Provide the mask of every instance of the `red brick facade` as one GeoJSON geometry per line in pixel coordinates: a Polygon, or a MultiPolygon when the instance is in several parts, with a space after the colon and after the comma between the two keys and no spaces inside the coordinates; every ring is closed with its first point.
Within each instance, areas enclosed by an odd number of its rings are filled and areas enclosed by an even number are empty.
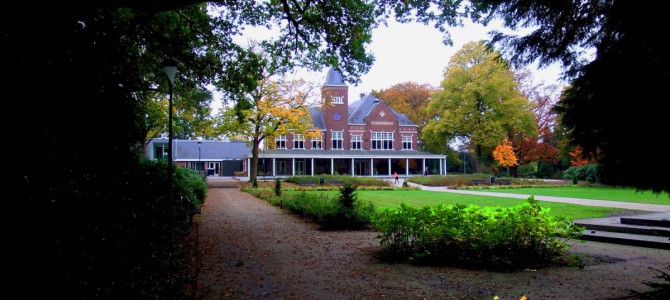
{"type": "MultiPolygon", "coordinates": [[[[320,108],[321,114],[313,115],[313,119],[322,118],[322,122],[314,121],[315,125],[320,124],[326,125],[322,130],[322,149],[329,150],[411,150],[417,150],[418,135],[417,126],[409,122],[406,116],[397,113],[380,100],[370,95],[362,97],[359,101],[365,101],[364,103],[353,106],[351,110],[353,114],[357,114],[360,118],[350,118],[350,113],[348,86],[344,85],[327,85],[322,86],[322,103],[324,103],[320,108]],[[341,143],[333,142],[333,137],[338,134],[342,135],[341,143]]],[[[280,149],[295,149],[294,138],[293,134],[287,134],[285,147],[276,147],[280,149]]],[[[312,149],[312,140],[305,139],[303,149],[312,149]]]]}

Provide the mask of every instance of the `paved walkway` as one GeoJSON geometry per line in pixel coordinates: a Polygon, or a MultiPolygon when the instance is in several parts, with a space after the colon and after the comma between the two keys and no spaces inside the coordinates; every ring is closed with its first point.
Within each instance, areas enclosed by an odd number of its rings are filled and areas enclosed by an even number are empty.
{"type": "MultiPolygon", "coordinates": [[[[655,212],[670,212],[670,205],[652,204],[625,202],[620,201],[598,200],[575,198],[536,195],[534,197],[536,200],[567,203],[590,206],[608,207],[655,212]]],[[[515,194],[495,192],[487,192],[471,190],[464,190],[452,189],[445,187],[432,187],[420,185],[408,182],[408,185],[421,188],[422,190],[453,193],[478,195],[485,196],[491,196],[509,198],[526,199],[531,195],[525,194],[515,194]]],[[[396,186],[400,186],[400,184],[395,184],[391,178],[387,180],[396,186]]]]}

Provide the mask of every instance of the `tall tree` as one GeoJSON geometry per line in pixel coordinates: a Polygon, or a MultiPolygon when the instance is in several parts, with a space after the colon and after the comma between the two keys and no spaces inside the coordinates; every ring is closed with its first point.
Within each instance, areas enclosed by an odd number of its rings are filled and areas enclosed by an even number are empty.
{"type": "MultiPolygon", "coordinates": [[[[210,104],[213,99],[210,91],[198,88],[194,88],[189,91],[181,89],[176,95],[174,100],[173,111],[174,116],[173,133],[175,138],[184,139],[202,138],[209,139],[217,139],[219,134],[214,131],[213,121],[210,104]]],[[[144,125],[144,129],[146,132],[145,145],[149,143],[153,138],[168,136],[168,102],[167,95],[155,92],[146,93],[149,98],[140,102],[142,106],[140,109],[145,112],[144,125]]]]}
{"type": "MultiPolygon", "coordinates": [[[[558,97],[558,86],[551,84],[548,85],[543,82],[537,83],[533,80],[533,76],[529,70],[524,68],[515,73],[516,79],[519,84],[519,88],[523,96],[527,98],[531,103],[536,125],[538,129],[537,135],[518,134],[509,136],[519,159],[519,165],[535,162],[555,163],[557,161],[559,152],[554,134],[556,123],[556,114],[553,109],[558,97]]],[[[512,174],[516,176],[516,167],[512,166],[512,174]]]]}
{"type": "Polygon", "coordinates": [[[397,84],[389,88],[378,91],[372,91],[372,94],[381,99],[388,105],[400,113],[406,114],[413,123],[418,125],[418,132],[421,133],[427,122],[426,108],[432,96],[436,89],[428,84],[421,84],[409,81],[397,84]]]}
{"type": "Polygon", "coordinates": [[[441,91],[435,93],[434,98],[428,106],[429,121],[421,137],[433,151],[442,151],[446,145],[457,139],[462,139],[473,146],[479,159],[484,155],[488,155],[499,142],[507,137],[512,131],[535,134],[536,129],[530,103],[520,94],[513,74],[506,63],[500,59],[499,53],[481,42],[469,42],[452,57],[446,69],[441,91]]]}
{"type": "MultiPolygon", "coordinates": [[[[219,131],[232,139],[246,141],[251,145],[252,153],[250,171],[250,180],[256,188],[260,145],[264,143],[272,142],[275,137],[289,133],[302,134],[307,140],[321,135],[319,130],[313,125],[308,105],[314,90],[313,86],[303,80],[297,80],[285,81],[277,79],[276,75],[271,72],[270,67],[266,65],[262,72],[255,89],[250,92],[238,95],[236,107],[224,109],[219,117],[219,131]]],[[[268,146],[273,149],[273,144],[268,146]]],[[[267,59],[262,61],[267,63],[267,59]]]]}
{"type": "Polygon", "coordinates": [[[664,39],[660,38],[665,32],[665,10],[658,7],[622,0],[605,1],[595,0],[584,1],[576,0],[561,1],[543,0],[478,0],[472,2],[480,11],[483,22],[495,17],[503,18],[505,25],[514,29],[528,25],[533,26],[533,30],[527,35],[519,36],[496,33],[492,42],[508,46],[512,62],[523,64],[538,60],[542,66],[556,61],[561,62],[567,70],[566,77],[572,80],[570,89],[562,96],[557,108],[562,123],[570,137],[572,146],[582,146],[583,150],[596,158],[602,171],[601,182],[631,186],[657,192],[670,192],[670,184],[665,173],[670,167],[670,160],[659,159],[647,164],[640,163],[640,149],[656,149],[659,138],[665,135],[665,111],[657,108],[663,106],[664,87],[670,77],[670,67],[664,39]],[[596,50],[592,60],[583,58],[584,49],[596,50]]]}

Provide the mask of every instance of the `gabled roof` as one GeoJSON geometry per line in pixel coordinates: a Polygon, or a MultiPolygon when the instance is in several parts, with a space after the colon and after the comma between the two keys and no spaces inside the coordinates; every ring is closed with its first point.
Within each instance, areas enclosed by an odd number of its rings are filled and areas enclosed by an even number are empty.
{"type": "Polygon", "coordinates": [[[312,120],[313,125],[319,129],[320,130],[326,130],[325,123],[323,116],[323,113],[319,107],[315,106],[311,106],[310,105],[309,110],[312,120]]]}
{"type": "Polygon", "coordinates": [[[389,108],[391,111],[396,117],[398,119],[399,125],[404,126],[408,126],[417,125],[412,122],[409,119],[406,114],[401,114],[389,107],[389,108]]]}
{"type": "Polygon", "coordinates": [[[325,84],[323,85],[328,86],[345,86],[345,83],[343,82],[343,78],[341,73],[333,68],[330,68],[326,76],[325,84]]]}
{"type": "MultiPolygon", "coordinates": [[[[366,94],[368,95],[363,96],[361,100],[354,102],[355,103],[349,106],[350,111],[348,123],[351,124],[363,124],[365,123],[364,119],[369,116],[372,110],[382,101],[370,94],[366,94]],[[354,110],[352,114],[352,106],[354,110]]],[[[394,116],[398,119],[399,125],[404,126],[410,126],[414,125],[405,114],[401,114],[389,107],[394,116]]]]}

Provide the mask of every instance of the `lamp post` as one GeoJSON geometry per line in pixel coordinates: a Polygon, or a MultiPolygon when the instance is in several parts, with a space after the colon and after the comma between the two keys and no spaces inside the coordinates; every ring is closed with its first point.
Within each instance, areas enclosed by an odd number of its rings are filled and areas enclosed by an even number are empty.
{"type": "Polygon", "coordinates": [[[461,145],[463,153],[463,162],[462,160],[463,168],[463,173],[465,176],[466,170],[466,157],[467,147],[465,145],[461,145]]]}
{"type": "Polygon", "coordinates": [[[169,125],[168,123],[169,131],[168,156],[168,179],[170,187],[170,197],[171,201],[173,198],[172,185],[173,187],[172,177],[173,169],[173,130],[172,126],[173,104],[172,100],[173,96],[173,85],[174,77],[177,71],[176,62],[173,60],[166,60],[163,65],[165,72],[169,80],[169,125]]]}
{"type": "Polygon", "coordinates": [[[262,151],[263,161],[262,159],[263,163],[263,180],[265,180],[266,172],[267,174],[266,165],[264,151],[265,147],[263,145],[262,151]]]}
{"type": "Polygon", "coordinates": [[[200,141],[198,141],[198,170],[201,171],[202,171],[203,168],[201,166],[201,146],[202,142],[200,141]]]}

